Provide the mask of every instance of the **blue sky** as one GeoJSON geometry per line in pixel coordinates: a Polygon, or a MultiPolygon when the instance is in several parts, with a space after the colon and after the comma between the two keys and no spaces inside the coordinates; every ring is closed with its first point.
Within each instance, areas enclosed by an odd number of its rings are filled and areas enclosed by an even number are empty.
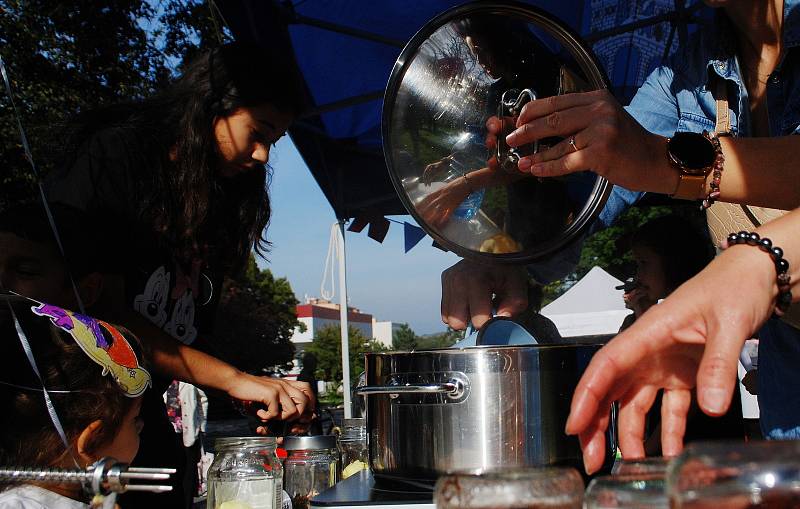
{"type": "MultiPolygon", "coordinates": [[[[445,327],[440,318],[440,275],[443,270],[459,260],[456,256],[432,247],[430,237],[425,237],[410,253],[404,254],[403,225],[392,223],[386,239],[381,245],[368,237],[365,230],[360,233],[346,232],[347,266],[349,303],[365,312],[373,314],[377,319],[408,323],[417,334],[424,334],[444,331],[445,327]]],[[[260,266],[269,268],[276,276],[288,278],[298,299],[302,301],[305,294],[319,296],[330,235],[331,226],[335,221],[334,213],[290,139],[284,136],[271,151],[270,163],[274,170],[271,189],[273,213],[268,235],[273,245],[268,262],[258,260],[260,266]]],[[[398,216],[393,219],[413,221],[410,217],[398,216]]],[[[335,301],[339,300],[337,279],[335,301]]]]}

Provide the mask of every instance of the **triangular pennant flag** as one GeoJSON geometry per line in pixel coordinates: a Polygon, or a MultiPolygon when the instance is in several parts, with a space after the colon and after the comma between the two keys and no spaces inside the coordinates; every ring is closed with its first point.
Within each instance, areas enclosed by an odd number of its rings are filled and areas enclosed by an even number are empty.
{"type": "Polygon", "coordinates": [[[409,252],[412,248],[416,246],[426,235],[424,231],[419,227],[411,224],[407,222],[404,222],[404,235],[405,253],[409,252]]]}
{"type": "Polygon", "coordinates": [[[368,236],[377,242],[382,243],[389,230],[390,223],[384,216],[378,216],[371,219],[368,232],[368,236]]]}
{"type": "Polygon", "coordinates": [[[358,214],[360,215],[356,216],[349,226],[347,230],[351,232],[359,233],[366,227],[369,222],[368,216],[362,214],[358,214]]]}

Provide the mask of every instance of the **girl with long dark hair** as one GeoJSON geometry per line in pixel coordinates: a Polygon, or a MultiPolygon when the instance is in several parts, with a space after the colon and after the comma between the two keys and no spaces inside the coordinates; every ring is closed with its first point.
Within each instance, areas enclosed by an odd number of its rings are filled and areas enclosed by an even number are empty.
{"type": "Polygon", "coordinates": [[[125,324],[148,344],[156,374],[155,397],[144,403],[143,415],[148,422],[137,461],[163,466],[169,449],[165,441],[175,442],[160,396],[172,378],[225,392],[235,399],[259,401],[267,407],[259,412],[260,419],[294,420],[311,414],[315,400],[308,384],[249,375],[205,352],[214,352],[214,344],[208,339],[224,276],[242,269],[252,249],[262,255],[269,246],[264,233],[270,217],[268,152],[302,108],[302,84],[290,55],[234,42],[211,51],[186,66],[181,77],[167,90],[149,99],[82,113],[69,129],[64,168],[50,178],[47,190],[48,200],[74,206],[88,213],[100,227],[86,233],[86,239],[108,254],[103,259],[104,287],[102,296],[91,311],[125,324]]]}

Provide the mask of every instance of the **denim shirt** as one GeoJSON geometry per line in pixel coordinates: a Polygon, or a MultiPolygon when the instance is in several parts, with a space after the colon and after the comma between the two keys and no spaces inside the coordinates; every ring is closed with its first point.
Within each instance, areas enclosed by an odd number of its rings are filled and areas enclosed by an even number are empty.
{"type": "MultiPolygon", "coordinates": [[[[724,19],[719,19],[712,30],[699,30],[696,38],[685,50],[676,52],[670,64],[654,70],[632,100],[627,110],[646,130],[662,136],[670,136],[679,131],[698,132],[715,129],[716,101],[712,93],[717,79],[727,80],[731,133],[738,136],[752,136],[748,94],[742,79],[740,64],[733,50],[731,27],[724,19]]],[[[800,331],[773,318],[759,331],[759,389],[760,421],[762,431],[767,438],[800,438],[800,331]]],[[[797,133],[800,129],[800,6],[800,0],[785,0],[783,34],[784,56],[766,83],[766,97],[770,136],[783,136],[797,133]]],[[[612,221],[642,195],[616,187],[600,221],[612,221]]]]}
{"type": "MultiPolygon", "coordinates": [[[[626,109],[646,130],[667,138],[680,131],[700,132],[715,130],[716,101],[712,93],[716,85],[716,79],[725,79],[727,84],[731,133],[738,136],[751,136],[751,123],[748,93],[743,81],[739,62],[735,55],[734,35],[728,21],[720,15],[711,29],[699,29],[689,44],[676,52],[668,65],[656,68],[648,77],[626,109]]],[[[761,428],[766,438],[800,438],[800,331],[773,318],[759,332],[759,399],[761,428]]],[[[800,0],[785,0],[783,34],[784,56],[768,80],[766,94],[769,121],[770,137],[796,134],[800,128],[800,0]]],[[[619,215],[645,194],[614,186],[606,204],[589,233],[611,226],[619,215]]],[[[529,268],[532,276],[543,283],[565,275],[579,258],[581,242],[576,242],[555,259],[529,268]]]]}

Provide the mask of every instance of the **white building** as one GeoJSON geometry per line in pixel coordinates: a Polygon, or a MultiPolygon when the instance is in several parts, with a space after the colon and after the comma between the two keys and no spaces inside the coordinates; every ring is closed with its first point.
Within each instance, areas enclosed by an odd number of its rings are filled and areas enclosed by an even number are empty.
{"type": "Polygon", "coordinates": [[[373,317],[372,327],[374,340],[376,340],[388,348],[392,349],[393,337],[393,333],[400,328],[401,324],[388,321],[378,321],[373,317]]]}

